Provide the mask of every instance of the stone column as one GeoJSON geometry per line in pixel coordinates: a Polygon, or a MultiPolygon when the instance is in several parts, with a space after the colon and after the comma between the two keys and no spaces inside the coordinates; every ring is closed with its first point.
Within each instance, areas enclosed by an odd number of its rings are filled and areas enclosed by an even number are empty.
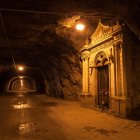
{"type": "Polygon", "coordinates": [[[82,74],[82,91],[85,92],[85,83],[84,85],[85,81],[85,59],[83,59],[83,63],[82,74]]]}
{"type": "Polygon", "coordinates": [[[92,105],[93,107],[93,98],[91,94],[89,92],[89,62],[90,52],[89,51],[85,51],[82,53],[83,67],[83,83],[82,87],[83,85],[83,90],[81,95],[80,98],[80,102],[82,106],[91,106],[92,105]]]}
{"type": "Polygon", "coordinates": [[[116,44],[118,43],[114,44],[114,51],[115,55],[114,53],[115,57],[115,79],[116,83],[115,81],[116,89],[116,96],[121,96],[121,89],[120,91],[121,86],[119,85],[121,85],[120,76],[120,49],[118,44],[116,44]]]}
{"type": "Polygon", "coordinates": [[[85,51],[85,53],[84,51],[82,55],[83,65],[83,80],[82,84],[83,90],[82,94],[88,94],[89,90],[89,51],[85,51]]]}
{"type": "Polygon", "coordinates": [[[125,82],[126,84],[125,78],[124,65],[124,61],[123,48],[122,42],[121,41],[119,45],[120,47],[120,71],[121,85],[121,92],[123,97],[127,96],[126,95],[126,90],[125,87],[126,89],[125,82]]]}
{"type": "Polygon", "coordinates": [[[85,84],[84,82],[85,86],[85,90],[84,93],[87,94],[88,94],[89,90],[89,58],[85,58],[85,76],[84,74],[85,78],[85,84]]]}
{"type": "Polygon", "coordinates": [[[126,117],[130,110],[131,106],[130,99],[126,97],[125,92],[126,94],[125,90],[126,90],[124,85],[125,83],[124,66],[123,57],[123,53],[121,41],[120,41],[116,43],[114,47],[115,51],[114,49],[115,53],[114,52],[115,56],[115,70],[116,92],[116,97],[114,99],[113,104],[113,108],[114,114],[118,115],[119,116],[126,117]]]}

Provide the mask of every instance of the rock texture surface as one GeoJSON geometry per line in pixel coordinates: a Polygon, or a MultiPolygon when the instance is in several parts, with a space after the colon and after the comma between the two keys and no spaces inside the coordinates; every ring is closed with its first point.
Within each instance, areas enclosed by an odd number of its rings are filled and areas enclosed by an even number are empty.
{"type": "Polygon", "coordinates": [[[21,3],[17,0],[13,1],[7,0],[0,0],[1,23],[0,26],[0,49],[1,81],[2,84],[0,90],[1,88],[1,92],[7,81],[5,80],[3,83],[3,79],[9,79],[17,73],[15,71],[13,74],[13,64],[21,64],[29,67],[27,72],[21,74],[25,75],[27,74],[32,76],[35,80],[40,85],[38,89],[43,92],[46,90],[48,95],[65,98],[74,99],[78,97],[81,90],[81,64],[79,56],[79,51],[81,47],[85,42],[86,39],[93,33],[96,28],[97,24],[100,19],[110,25],[117,21],[116,19],[127,24],[128,28],[132,32],[132,36],[135,36],[139,41],[140,35],[140,29],[139,22],[140,16],[139,12],[140,10],[139,6],[140,2],[137,0],[118,0],[114,1],[110,0],[81,0],[83,1],[67,0],[68,1],[60,0],[59,2],[54,0],[23,0],[21,3]],[[77,32],[75,31],[74,26],[79,21],[86,23],[87,27],[85,33],[77,32]],[[68,19],[72,19],[76,16],[80,17],[76,20],[74,20],[73,24],[68,28],[64,26],[61,21],[67,21],[68,19]],[[42,79],[43,76],[46,86],[43,86],[37,79],[42,79]],[[33,70],[35,72],[30,72],[33,70]]]}

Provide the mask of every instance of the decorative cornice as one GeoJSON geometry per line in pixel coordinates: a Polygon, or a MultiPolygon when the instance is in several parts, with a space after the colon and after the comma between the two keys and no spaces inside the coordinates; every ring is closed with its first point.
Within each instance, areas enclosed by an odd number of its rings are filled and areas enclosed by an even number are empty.
{"type": "Polygon", "coordinates": [[[108,46],[108,42],[111,43],[109,42],[114,42],[114,43],[119,41],[122,40],[122,36],[121,31],[122,29],[120,25],[118,25],[118,24],[111,27],[103,25],[100,21],[97,28],[95,31],[92,36],[88,39],[83,47],[82,46],[81,52],[83,52],[89,50],[90,50],[96,47],[101,46],[104,44],[107,44],[108,46]]]}

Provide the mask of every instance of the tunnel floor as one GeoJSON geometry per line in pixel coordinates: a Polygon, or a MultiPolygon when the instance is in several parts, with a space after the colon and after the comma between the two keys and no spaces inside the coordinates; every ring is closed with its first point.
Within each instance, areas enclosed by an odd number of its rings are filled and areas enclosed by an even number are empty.
{"type": "Polygon", "coordinates": [[[81,107],[79,102],[69,101],[58,99],[48,97],[45,95],[31,95],[25,96],[21,94],[17,95],[5,96],[0,96],[0,140],[106,140],[104,139],[113,140],[123,140],[127,139],[128,140],[139,140],[140,136],[140,121],[135,121],[119,118],[105,112],[101,112],[94,110],[91,108],[85,108],[81,107]]]}

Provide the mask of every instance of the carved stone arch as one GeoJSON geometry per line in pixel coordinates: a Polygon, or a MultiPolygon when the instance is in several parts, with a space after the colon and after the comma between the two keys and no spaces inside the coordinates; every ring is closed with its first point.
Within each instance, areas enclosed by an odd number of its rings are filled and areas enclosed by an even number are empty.
{"type": "Polygon", "coordinates": [[[102,64],[103,63],[99,60],[96,61],[96,66],[101,66],[102,64]]]}
{"type": "Polygon", "coordinates": [[[103,66],[104,65],[108,64],[108,62],[109,62],[107,58],[104,58],[102,61],[103,66]]]}
{"type": "Polygon", "coordinates": [[[96,66],[99,66],[99,63],[100,61],[100,65],[104,65],[104,64],[108,63],[108,58],[104,51],[101,51],[97,53],[95,57],[95,62],[96,66]]]}

